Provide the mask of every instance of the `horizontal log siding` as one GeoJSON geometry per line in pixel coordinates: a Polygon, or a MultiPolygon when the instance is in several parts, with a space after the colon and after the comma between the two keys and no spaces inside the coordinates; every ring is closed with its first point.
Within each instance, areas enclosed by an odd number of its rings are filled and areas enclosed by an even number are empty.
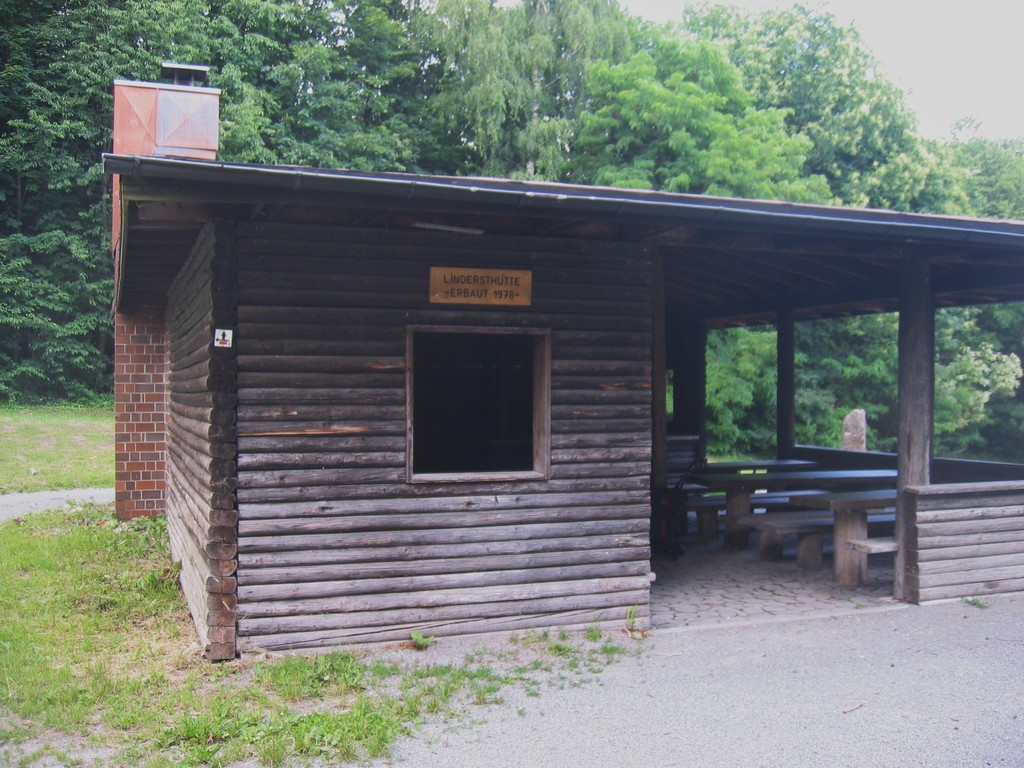
{"type": "Polygon", "coordinates": [[[168,499],[167,518],[173,556],[182,563],[181,581],[205,654],[212,659],[228,659],[236,656],[236,591],[237,543],[235,415],[235,350],[212,348],[214,328],[235,328],[236,281],[230,228],[209,226],[203,231],[188,261],[169,291],[167,318],[169,337],[168,499]]]}
{"type": "Polygon", "coordinates": [[[440,236],[429,233],[376,233],[246,224],[240,238],[238,369],[239,634],[241,650],[310,648],[407,638],[412,629],[442,635],[559,625],[622,624],[630,607],[637,605],[640,624],[649,616],[650,331],[651,260],[639,247],[581,246],[557,240],[440,236]],[[409,325],[547,328],[552,330],[551,479],[437,484],[406,482],[406,333],[409,325]],[[429,266],[496,267],[533,270],[533,304],[530,308],[496,309],[429,305],[429,266]]]}
{"type": "Polygon", "coordinates": [[[909,523],[907,548],[909,599],[914,602],[1024,591],[1024,482],[1010,481],[992,483],[937,485],[907,488],[900,496],[909,523]]]}

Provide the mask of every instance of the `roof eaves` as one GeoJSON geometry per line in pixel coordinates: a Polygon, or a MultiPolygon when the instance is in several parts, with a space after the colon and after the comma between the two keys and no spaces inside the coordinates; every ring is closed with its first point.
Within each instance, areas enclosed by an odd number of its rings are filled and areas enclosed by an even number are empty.
{"type": "Polygon", "coordinates": [[[250,165],[188,159],[104,154],[105,171],[123,176],[231,183],[301,191],[383,195],[428,200],[464,200],[469,196],[491,204],[617,217],[637,215],[677,218],[683,213],[688,219],[710,224],[722,223],[845,233],[851,236],[956,242],[961,244],[1024,247],[1024,222],[1010,222],[768,201],[759,201],[538,182],[382,173],[333,171],[293,166],[250,165]]]}

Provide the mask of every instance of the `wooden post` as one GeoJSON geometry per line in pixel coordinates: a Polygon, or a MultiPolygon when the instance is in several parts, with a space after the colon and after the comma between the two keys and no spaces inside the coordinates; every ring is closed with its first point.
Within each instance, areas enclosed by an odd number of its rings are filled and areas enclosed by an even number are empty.
{"type": "MultiPolygon", "coordinates": [[[[934,333],[934,306],[930,263],[922,257],[912,257],[905,262],[901,283],[898,345],[899,353],[898,386],[898,431],[897,446],[898,488],[929,485],[930,469],[933,431],[935,338],[934,333]]],[[[897,553],[894,572],[894,597],[904,599],[906,593],[908,560],[906,546],[912,537],[907,529],[909,522],[903,504],[898,503],[896,525],[897,553]]]]}
{"type": "Polygon", "coordinates": [[[666,337],[665,287],[664,264],[664,256],[660,253],[655,253],[652,260],[653,282],[652,323],[652,470],[651,478],[652,488],[665,488],[667,484],[667,426],[666,337]]]}
{"type": "Polygon", "coordinates": [[[751,493],[749,488],[740,488],[727,493],[725,522],[724,547],[731,550],[745,550],[749,545],[749,527],[738,522],[740,517],[751,512],[751,493]]]}
{"type": "Polygon", "coordinates": [[[867,509],[850,508],[834,511],[834,540],[836,544],[834,554],[834,573],[836,583],[841,586],[859,586],[867,580],[867,554],[845,547],[845,541],[867,538],[868,534],[867,509]]]}
{"type": "Polygon", "coordinates": [[[777,329],[777,458],[782,459],[791,458],[796,444],[795,431],[795,324],[794,313],[790,308],[778,312],[776,325],[777,329]]]}
{"type": "Polygon", "coordinates": [[[678,434],[704,436],[706,429],[705,423],[706,397],[706,358],[707,330],[704,325],[677,315],[670,317],[670,327],[674,332],[668,337],[670,359],[668,365],[674,369],[674,415],[671,432],[678,434]]]}
{"type": "Polygon", "coordinates": [[[687,348],[687,327],[683,317],[673,312],[666,302],[664,315],[665,321],[664,343],[666,372],[671,369],[673,382],[672,399],[672,416],[667,425],[667,433],[672,434],[690,434],[684,429],[688,416],[686,412],[687,406],[683,397],[686,388],[687,348]]]}

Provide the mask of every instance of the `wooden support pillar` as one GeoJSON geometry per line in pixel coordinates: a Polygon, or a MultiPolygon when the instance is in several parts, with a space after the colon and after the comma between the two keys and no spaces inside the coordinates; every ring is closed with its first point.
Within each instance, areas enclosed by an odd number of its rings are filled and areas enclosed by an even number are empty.
{"type": "Polygon", "coordinates": [[[777,330],[777,455],[779,459],[791,458],[796,444],[795,427],[796,416],[795,409],[796,388],[795,379],[795,323],[794,314],[791,309],[778,311],[776,326],[777,330]]]}
{"type": "Polygon", "coordinates": [[[674,415],[670,430],[674,434],[705,435],[706,385],[706,357],[707,331],[703,324],[678,316],[670,316],[668,338],[668,366],[674,370],[674,415]]]}
{"type": "MultiPolygon", "coordinates": [[[[912,257],[905,263],[901,282],[898,344],[899,351],[897,449],[898,487],[929,485],[933,435],[935,335],[931,264],[923,257],[912,257]]],[[[908,577],[906,544],[913,538],[902,503],[897,503],[896,536],[898,547],[894,573],[894,597],[904,599],[908,577]]]]}
{"type": "Polygon", "coordinates": [[[898,344],[899,350],[898,391],[898,455],[899,487],[929,484],[933,429],[935,336],[930,264],[924,259],[915,258],[906,262],[901,289],[898,344]]]}
{"type": "Polygon", "coordinates": [[[665,488],[667,484],[667,416],[666,361],[666,327],[664,257],[659,253],[655,253],[652,260],[653,277],[652,328],[652,463],[651,478],[652,488],[665,488]]]}

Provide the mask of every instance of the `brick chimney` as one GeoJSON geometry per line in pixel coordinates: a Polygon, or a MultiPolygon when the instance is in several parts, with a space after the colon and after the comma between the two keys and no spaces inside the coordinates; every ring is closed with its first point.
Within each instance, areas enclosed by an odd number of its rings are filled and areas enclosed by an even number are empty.
{"type": "Polygon", "coordinates": [[[170,83],[155,83],[114,80],[114,120],[113,153],[120,154],[215,159],[218,143],[219,89],[203,87],[209,67],[164,62],[161,75],[170,83]]]}
{"type": "MultiPolygon", "coordinates": [[[[164,306],[133,307],[125,312],[115,305],[115,510],[122,519],[162,513],[165,509],[166,478],[167,340],[164,306]]],[[[169,82],[157,83],[114,80],[114,106],[113,152],[117,154],[216,160],[218,143],[220,89],[204,87],[209,67],[165,62],[160,76],[169,82]]],[[[112,237],[115,285],[119,285],[121,264],[122,208],[119,177],[114,176],[112,189],[113,221],[112,237]]]]}
{"type": "MultiPolygon", "coordinates": [[[[113,90],[114,111],[113,150],[114,154],[192,158],[215,160],[219,138],[219,105],[220,89],[205,87],[209,67],[204,66],[163,62],[161,77],[169,82],[157,83],[115,80],[113,90]]],[[[119,188],[119,179],[115,176],[113,182],[113,237],[115,261],[120,234],[121,212],[119,188]]]]}

